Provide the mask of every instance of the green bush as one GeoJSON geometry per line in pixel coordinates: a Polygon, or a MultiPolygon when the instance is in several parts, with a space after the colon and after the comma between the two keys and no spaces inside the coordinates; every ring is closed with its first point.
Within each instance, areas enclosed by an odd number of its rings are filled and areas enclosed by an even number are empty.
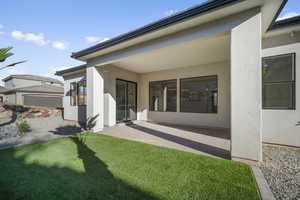
{"type": "Polygon", "coordinates": [[[19,132],[23,133],[30,132],[30,126],[26,120],[20,120],[20,121],[16,123],[16,125],[18,129],[19,132]]]}

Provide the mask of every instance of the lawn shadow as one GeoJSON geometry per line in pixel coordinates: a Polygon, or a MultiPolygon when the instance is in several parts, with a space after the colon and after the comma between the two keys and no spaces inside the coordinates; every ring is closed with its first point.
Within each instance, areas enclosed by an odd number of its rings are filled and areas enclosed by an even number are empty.
{"type": "Polygon", "coordinates": [[[226,159],[230,159],[231,158],[230,151],[214,146],[191,140],[181,137],[167,133],[157,130],[145,127],[137,124],[132,124],[134,125],[128,125],[128,127],[138,130],[144,133],[148,134],[167,140],[196,150],[202,152],[218,157],[226,159]]]}
{"type": "Polygon", "coordinates": [[[67,125],[58,127],[53,131],[48,131],[50,132],[57,135],[61,135],[68,136],[78,134],[82,132],[82,128],[78,126],[74,125],[67,125]]]}
{"type": "MultiPolygon", "coordinates": [[[[43,200],[47,199],[56,200],[80,200],[84,199],[88,200],[113,199],[138,200],[142,199],[149,200],[159,200],[148,193],[132,186],[116,177],[110,172],[107,166],[84,142],[84,138],[78,136],[74,136],[69,138],[76,146],[78,155],[72,159],[72,164],[76,163],[76,166],[70,165],[66,165],[62,166],[62,163],[39,163],[39,161],[33,161],[29,162],[28,159],[32,153],[35,153],[48,150],[50,146],[46,146],[42,143],[30,146],[27,146],[27,150],[18,151],[18,147],[0,151],[0,160],[4,162],[0,166],[0,199],[11,200],[21,199],[24,200],[43,200]],[[78,171],[81,162],[84,168],[78,171]],[[15,156],[22,153],[22,156],[15,156]]],[[[65,160],[64,163],[70,162],[70,160],[65,160]]]]}

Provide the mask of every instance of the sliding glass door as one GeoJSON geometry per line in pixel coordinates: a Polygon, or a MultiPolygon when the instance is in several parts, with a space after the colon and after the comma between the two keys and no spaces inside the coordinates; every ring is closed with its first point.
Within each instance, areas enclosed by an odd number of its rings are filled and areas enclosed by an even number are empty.
{"type": "Polygon", "coordinates": [[[122,122],[126,121],[135,120],[137,119],[137,84],[134,82],[123,80],[117,79],[116,84],[116,95],[117,117],[117,122],[122,122]]]}

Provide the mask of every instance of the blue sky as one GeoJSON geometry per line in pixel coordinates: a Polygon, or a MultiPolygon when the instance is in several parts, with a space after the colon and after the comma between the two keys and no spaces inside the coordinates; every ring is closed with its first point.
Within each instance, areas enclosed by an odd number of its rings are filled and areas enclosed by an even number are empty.
{"type": "MultiPolygon", "coordinates": [[[[56,70],[80,64],[80,62],[70,58],[71,52],[83,49],[104,40],[126,32],[176,12],[204,2],[206,0],[167,0],[163,1],[159,0],[146,1],[132,0],[128,1],[120,0],[101,1],[97,0],[76,1],[72,0],[54,0],[50,1],[32,0],[20,0],[18,1],[7,1],[1,2],[0,35],[0,47],[5,47],[10,46],[14,47],[12,52],[16,55],[7,60],[7,63],[19,60],[28,60],[27,62],[13,68],[0,71],[0,79],[12,74],[23,74],[25,73],[52,76],[56,70]]],[[[294,16],[300,14],[300,5],[299,0],[289,0],[280,17],[285,17],[294,16]]]]}

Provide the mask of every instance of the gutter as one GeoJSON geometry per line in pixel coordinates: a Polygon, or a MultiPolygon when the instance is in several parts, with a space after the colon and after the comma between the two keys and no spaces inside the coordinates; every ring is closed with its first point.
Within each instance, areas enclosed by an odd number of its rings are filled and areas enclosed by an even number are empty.
{"type": "Polygon", "coordinates": [[[57,71],[56,70],[55,75],[60,76],[64,75],[63,74],[72,72],[81,70],[86,68],[88,66],[85,64],[81,65],[75,67],[71,67],[71,68],[59,71],[57,71]]]}
{"type": "Polygon", "coordinates": [[[268,29],[269,31],[282,28],[289,26],[298,25],[300,25],[300,16],[296,16],[294,17],[285,19],[277,21],[275,21],[275,23],[268,29]]]}

